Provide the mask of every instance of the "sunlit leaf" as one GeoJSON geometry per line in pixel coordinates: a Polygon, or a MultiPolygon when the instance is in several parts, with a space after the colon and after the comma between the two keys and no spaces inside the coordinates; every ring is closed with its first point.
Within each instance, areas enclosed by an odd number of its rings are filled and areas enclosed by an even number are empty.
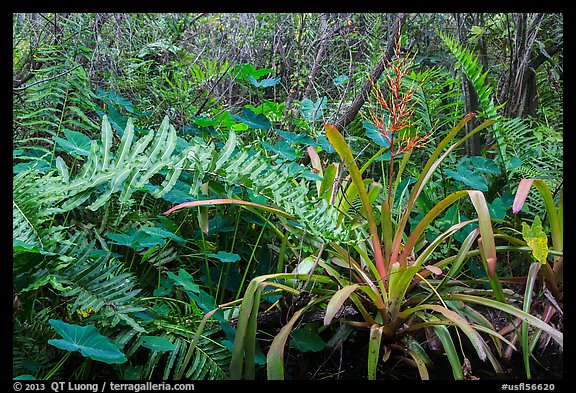
{"type": "Polygon", "coordinates": [[[541,264],[545,264],[548,254],[548,238],[546,234],[543,230],[541,221],[539,216],[535,216],[532,226],[530,226],[524,222],[522,222],[522,235],[528,246],[532,249],[532,253],[535,259],[539,261],[541,264]]]}

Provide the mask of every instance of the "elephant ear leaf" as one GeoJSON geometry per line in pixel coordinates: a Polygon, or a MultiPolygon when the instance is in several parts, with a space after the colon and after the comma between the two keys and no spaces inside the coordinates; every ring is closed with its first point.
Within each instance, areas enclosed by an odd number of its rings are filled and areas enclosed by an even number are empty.
{"type": "Polygon", "coordinates": [[[88,357],[94,360],[103,362],[109,364],[120,364],[128,361],[116,344],[106,337],[101,335],[97,329],[93,326],[80,326],[66,323],[60,320],[49,319],[49,323],[62,337],[62,339],[54,339],[48,340],[48,343],[58,348],[72,352],[79,351],[84,357],[88,357]]]}

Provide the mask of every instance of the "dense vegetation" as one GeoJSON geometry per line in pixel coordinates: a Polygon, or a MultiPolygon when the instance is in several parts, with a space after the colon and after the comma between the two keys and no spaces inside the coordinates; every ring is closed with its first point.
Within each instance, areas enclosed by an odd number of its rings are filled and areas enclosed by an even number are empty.
{"type": "Polygon", "coordinates": [[[241,379],[536,378],[561,374],[563,336],[563,17],[555,13],[383,14],[364,13],[188,14],[18,14],[13,14],[13,378],[46,379],[241,379]],[[550,353],[555,355],[553,365],[542,362],[550,353]]]}

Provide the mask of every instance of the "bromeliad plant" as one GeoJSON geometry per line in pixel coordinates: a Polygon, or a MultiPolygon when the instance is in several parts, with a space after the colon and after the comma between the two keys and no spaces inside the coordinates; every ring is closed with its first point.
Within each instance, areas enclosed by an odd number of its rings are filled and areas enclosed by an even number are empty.
{"type": "MultiPolygon", "coordinates": [[[[489,211],[483,192],[476,190],[461,190],[448,195],[427,212],[419,223],[408,233],[407,225],[417,199],[435,170],[450,153],[474,134],[493,124],[495,120],[488,120],[457,141],[452,142],[458,132],[474,115],[468,115],[440,142],[426,163],[414,186],[402,213],[395,220],[392,214],[393,200],[398,183],[413,149],[427,143],[430,132],[420,137],[411,121],[414,104],[410,102],[417,88],[413,86],[402,92],[402,80],[411,62],[400,58],[397,46],[397,62],[390,62],[389,67],[392,71],[387,77],[388,99],[378,89],[373,95],[387,114],[379,116],[372,110],[371,117],[382,136],[389,142],[388,195],[383,198],[378,210],[374,205],[379,184],[362,177],[374,157],[360,169],[345,140],[336,127],[329,125],[325,126],[327,136],[349,171],[350,183],[343,195],[349,201],[357,194],[361,202],[362,210],[351,220],[366,221],[368,245],[362,242],[351,245],[361,261],[355,262],[350,252],[338,245],[333,245],[334,257],[357,274],[355,280],[342,279],[338,282],[342,287],[331,298],[327,306],[324,323],[329,324],[337,311],[349,297],[361,311],[364,322],[354,324],[371,328],[368,366],[369,378],[375,378],[381,344],[384,343],[384,359],[388,358],[393,349],[398,348],[411,357],[417,366],[422,378],[428,378],[426,366],[431,362],[414,338],[415,332],[422,329],[429,333],[431,328],[447,354],[455,379],[467,377],[469,362],[464,352],[459,330],[466,335],[481,360],[489,360],[497,373],[502,372],[497,358],[479,333],[487,333],[491,337],[498,355],[502,355],[502,341],[508,341],[495,331],[494,326],[470,305],[477,304],[497,309],[522,320],[524,333],[530,324],[545,331],[562,345],[562,334],[543,321],[530,315],[529,300],[525,295],[523,311],[509,304],[512,297],[505,294],[496,271],[497,250],[489,211]],[[455,224],[428,244],[424,244],[426,231],[439,214],[464,196],[468,196],[477,214],[477,219],[455,224]],[[470,288],[460,289],[449,280],[457,277],[464,261],[479,253],[490,281],[491,290],[488,294],[482,289],[470,288]],[[442,256],[439,261],[433,261],[433,253],[440,244],[470,222],[477,222],[478,226],[465,238],[456,256],[442,256]],[[463,367],[447,328],[455,325],[464,363],[463,367]],[[404,154],[393,184],[394,157],[404,154]],[[375,313],[370,315],[359,297],[351,296],[361,292],[375,313]],[[427,280],[431,272],[442,280],[427,280]],[[479,250],[471,250],[476,238],[479,250]],[[366,185],[371,185],[370,191],[366,191],[366,185]],[[379,223],[375,215],[380,214],[379,223]]],[[[536,186],[543,193],[553,229],[554,249],[561,251],[561,235],[562,221],[551,202],[540,181],[536,186]]],[[[561,258],[553,271],[547,266],[547,281],[556,284],[561,270],[561,258]]],[[[527,192],[528,185],[523,185],[519,190],[527,192]]],[[[385,152],[383,147],[375,156],[385,152]]]]}
{"type": "MultiPolygon", "coordinates": [[[[526,254],[532,262],[527,275],[523,303],[523,310],[528,313],[534,313],[538,305],[542,306],[542,320],[548,324],[555,314],[563,315],[563,188],[559,190],[558,205],[555,204],[553,195],[544,179],[521,179],[518,186],[512,208],[513,214],[518,214],[522,209],[532,187],[536,188],[543,201],[551,240],[551,248],[548,247],[549,239],[542,220],[537,213],[531,225],[521,221],[522,230],[520,238],[508,234],[503,230],[497,232],[497,236],[507,241],[512,245],[508,250],[526,254]],[[538,287],[542,288],[537,293],[538,287]]],[[[531,338],[528,323],[517,317],[501,330],[501,334],[512,333],[510,341],[515,344],[519,339],[522,350],[524,365],[527,378],[531,378],[530,360],[533,356],[537,343],[541,341],[546,343],[545,336],[540,329],[534,329],[531,338]],[[521,326],[520,332],[516,331],[517,326],[521,326]]],[[[510,351],[506,351],[506,359],[510,356],[510,351]]]]}
{"type": "MultiPolygon", "coordinates": [[[[270,274],[253,279],[245,292],[240,309],[231,365],[231,379],[255,378],[256,329],[261,299],[277,292],[264,292],[265,288],[270,286],[288,294],[299,295],[308,292],[313,295],[308,303],[292,314],[287,323],[274,338],[267,355],[267,374],[270,379],[284,379],[284,347],[297,321],[308,311],[320,308],[324,311],[323,325],[329,325],[341,312],[345,303],[349,298],[364,320],[345,320],[349,325],[370,330],[368,365],[368,377],[375,379],[380,358],[389,359],[393,351],[399,351],[414,361],[422,378],[427,380],[431,361],[416,337],[416,331],[424,331],[443,346],[452,367],[454,378],[464,379],[470,363],[464,353],[464,343],[456,329],[459,345],[455,345],[449,327],[455,326],[468,338],[480,359],[489,360],[497,373],[502,373],[497,357],[480,333],[489,334],[497,352],[501,355],[502,343],[512,344],[498,333],[493,325],[470,305],[475,304],[491,307],[515,316],[548,333],[561,344],[562,334],[539,319],[508,303],[495,271],[496,249],[486,202],[481,191],[471,190],[457,191],[438,203],[421,221],[408,236],[404,235],[409,215],[419,194],[432,173],[449,153],[466,140],[469,134],[442,151],[471,117],[467,115],[442,141],[429,159],[413,189],[407,204],[394,230],[392,216],[385,198],[379,209],[374,206],[379,185],[363,178],[344,139],[334,126],[326,125],[327,137],[345,162],[353,162],[349,167],[350,179],[344,191],[338,193],[335,182],[329,186],[330,172],[336,165],[327,167],[320,185],[320,198],[328,196],[333,204],[357,194],[363,206],[355,215],[344,210],[339,217],[355,224],[356,239],[347,242],[329,241],[317,243],[318,251],[315,258],[306,259],[291,273],[270,274]],[[424,247],[421,240],[431,222],[446,208],[467,194],[478,214],[479,218],[454,225],[424,247]],[[455,278],[466,260],[480,254],[489,275],[493,291],[455,285],[450,279],[455,278]],[[432,262],[433,253],[438,246],[457,231],[472,222],[478,222],[478,227],[468,235],[457,254],[432,262]],[[429,279],[431,272],[443,279],[429,279]],[[462,365],[457,346],[465,357],[462,365]],[[473,245],[478,238],[479,249],[474,250],[473,245]],[[376,220],[375,213],[380,213],[380,221],[376,220]],[[366,191],[366,183],[373,186],[366,191]],[[359,221],[364,216],[365,225],[359,221]]],[[[491,122],[486,122],[472,132],[478,132],[491,122]]],[[[319,162],[312,152],[312,163],[319,162]]]]}

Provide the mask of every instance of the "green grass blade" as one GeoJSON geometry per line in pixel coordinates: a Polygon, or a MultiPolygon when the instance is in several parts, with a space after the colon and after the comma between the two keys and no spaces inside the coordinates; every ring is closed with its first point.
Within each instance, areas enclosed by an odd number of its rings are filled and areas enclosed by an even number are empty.
{"type": "MultiPolygon", "coordinates": [[[[523,306],[523,312],[530,313],[532,302],[532,295],[537,275],[541,265],[540,263],[532,263],[529,269],[525,290],[523,306]]],[[[528,333],[528,324],[526,321],[522,321],[521,339],[521,343],[523,355],[523,360],[527,378],[531,380],[530,359],[530,349],[528,333]]]]}
{"type": "Polygon", "coordinates": [[[230,365],[230,379],[235,380],[240,380],[242,377],[243,366],[244,362],[245,340],[248,328],[249,318],[256,318],[256,316],[252,314],[255,293],[260,283],[258,280],[252,280],[249,284],[244,295],[239,314],[238,321],[230,365]]]}
{"type": "Polygon", "coordinates": [[[477,330],[473,328],[467,320],[454,311],[440,305],[428,304],[421,305],[411,308],[402,313],[402,317],[406,316],[414,312],[425,309],[429,309],[440,313],[457,326],[465,333],[474,347],[480,359],[485,361],[486,357],[486,353],[484,347],[484,342],[477,330]]]}
{"type": "Polygon", "coordinates": [[[403,264],[412,252],[419,238],[429,226],[430,223],[443,211],[449,206],[467,194],[465,190],[455,192],[449,195],[437,204],[427,213],[413,230],[405,244],[403,251],[397,261],[401,264],[403,264]]]}

